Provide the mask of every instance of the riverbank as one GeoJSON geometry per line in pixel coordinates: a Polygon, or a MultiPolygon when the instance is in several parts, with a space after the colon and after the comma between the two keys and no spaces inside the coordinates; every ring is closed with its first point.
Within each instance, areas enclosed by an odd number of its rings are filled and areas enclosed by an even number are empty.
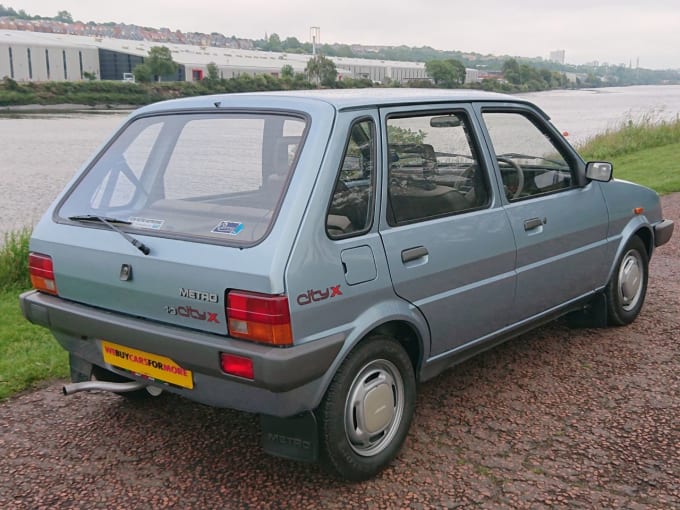
{"type": "MultiPolygon", "coordinates": [[[[267,91],[315,89],[317,85],[309,82],[303,74],[299,73],[291,77],[276,77],[268,74],[246,75],[228,79],[203,80],[199,82],[169,82],[137,83],[112,81],[46,82],[18,82],[6,77],[0,81],[0,111],[53,109],[58,110],[70,109],[75,111],[93,109],[129,109],[164,100],[210,94],[267,91]]],[[[490,80],[460,86],[461,88],[474,89],[513,94],[552,90],[570,90],[540,86],[515,85],[505,82],[490,80]]],[[[407,87],[435,88],[434,84],[428,80],[416,80],[406,85],[392,82],[382,85],[367,79],[345,79],[335,82],[331,88],[341,89],[352,88],[407,87]]]]}

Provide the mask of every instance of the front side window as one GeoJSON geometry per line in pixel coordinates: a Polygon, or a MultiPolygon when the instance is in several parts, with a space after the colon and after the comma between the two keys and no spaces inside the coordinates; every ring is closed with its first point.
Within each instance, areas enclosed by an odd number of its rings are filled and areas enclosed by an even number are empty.
{"type": "Polygon", "coordinates": [[[388,222],[393,226],[477,209],[486,206],[489,202],[490,194],[485,172],[480,166],[471,138],[468,118],[463,112],[447,112],[439,114],[387,118],[388,155],[388,222]]]}
{"type": "Polygon", "coordinates": [[[540,129],[525,115],[515,112],[483,112],[483,118],[490,136],[500,171],[505,192],[509,202],[570,188],[574,185],[573,169],[548,134],[540,129]]]}
{"type": "Polygon", "coordinates": [[[197,236],[228,242],[251,244],[260,240],[269,231],[300,150],[306,127],[305,119],[291,115],[275,114],[222,113],[169,115],[141,118],[129,124],[77,183],[65,200],[58,213],[61,218],[85,215],[103,216],[129,222],[128,227],[169,234],[197,236]]]}
{"type": "Polygon", "coordinates": [[[374,199],[375,165],[375,126],[372,120],[367,119],[355,123],[351,128],[345,151],[336,183],[334,187],[326,223],[327,233],[333,239],[343,238],[364,233],[370,229],[372,222],[372,215],[374,199]]]}

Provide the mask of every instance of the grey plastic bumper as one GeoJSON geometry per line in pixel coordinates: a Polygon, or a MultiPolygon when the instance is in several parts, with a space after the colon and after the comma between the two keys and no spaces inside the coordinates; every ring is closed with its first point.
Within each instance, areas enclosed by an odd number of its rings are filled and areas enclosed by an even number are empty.
{"type": "Polygon", "coordinates": [[[671,238],[673,233],[674,227],[674,222],[670,220],[665,219],[659,223],[654,226],[654,236],[655,246],[657,247],[667,243],[671,238]]]}
{"type": "Polygon", "coordinates": [[[99,365],[104,366],[97,340],[103,339],[136,349],[168,357],[198,375],[237,382],[241,387],[252,386],[276,393],[288,391],[302,386],[321,377],[327,371],[343,345],[344,335],[334,335],[312,342],[288,348],[278,348],[235,340],[222,336],[185,329],[109,312],[34,291],[30,291],[19,296],[23,314],[31,322],[51,329],[61,344],[75,355],[99,365]],[[228,353],[251,358],[253,362],[255,381],[249,381],[222,373],[220,366],[220,353],[228,353]],[[100,358],[93,361],[95,346],[100,358]]]}

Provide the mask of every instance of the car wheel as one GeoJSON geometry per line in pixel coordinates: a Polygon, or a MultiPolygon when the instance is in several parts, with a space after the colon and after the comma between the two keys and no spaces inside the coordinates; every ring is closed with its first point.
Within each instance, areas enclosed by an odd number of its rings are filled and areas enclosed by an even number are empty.
{"type": "Polygon", "coordinates": [[[646,249],[640,238],[636,236],[630,239],[618,261],[611,279],[606,289],[608,306],[608,323],[614,326],[627,325],[634,321],[641,309],[645,298],[648,279],[648,257],[646,249]]]}
{"type": "Polygon", "coordinates": [[[373,476],[389,464],[399,451],[406,437],[414,411],[416,390],[414,371],[409,357],[401,345],[395,341],[384,336],[374,336],[361,343],[352,351],[336,373],[318,410],[322,460],[327,469],[342,478],[355,481],[363,480],[373,476]]]}

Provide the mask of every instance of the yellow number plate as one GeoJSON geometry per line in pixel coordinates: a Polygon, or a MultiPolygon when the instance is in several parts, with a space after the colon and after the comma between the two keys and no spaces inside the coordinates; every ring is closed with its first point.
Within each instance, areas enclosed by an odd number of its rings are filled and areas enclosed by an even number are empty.
{"type": "Polygon", "coordinates": [[[175,385],[193,390],[193,381],[192,372],[181,367],[169,358],[126,347],[106,341],[101,341],[104,361],[113,366],[175,385]]]}

